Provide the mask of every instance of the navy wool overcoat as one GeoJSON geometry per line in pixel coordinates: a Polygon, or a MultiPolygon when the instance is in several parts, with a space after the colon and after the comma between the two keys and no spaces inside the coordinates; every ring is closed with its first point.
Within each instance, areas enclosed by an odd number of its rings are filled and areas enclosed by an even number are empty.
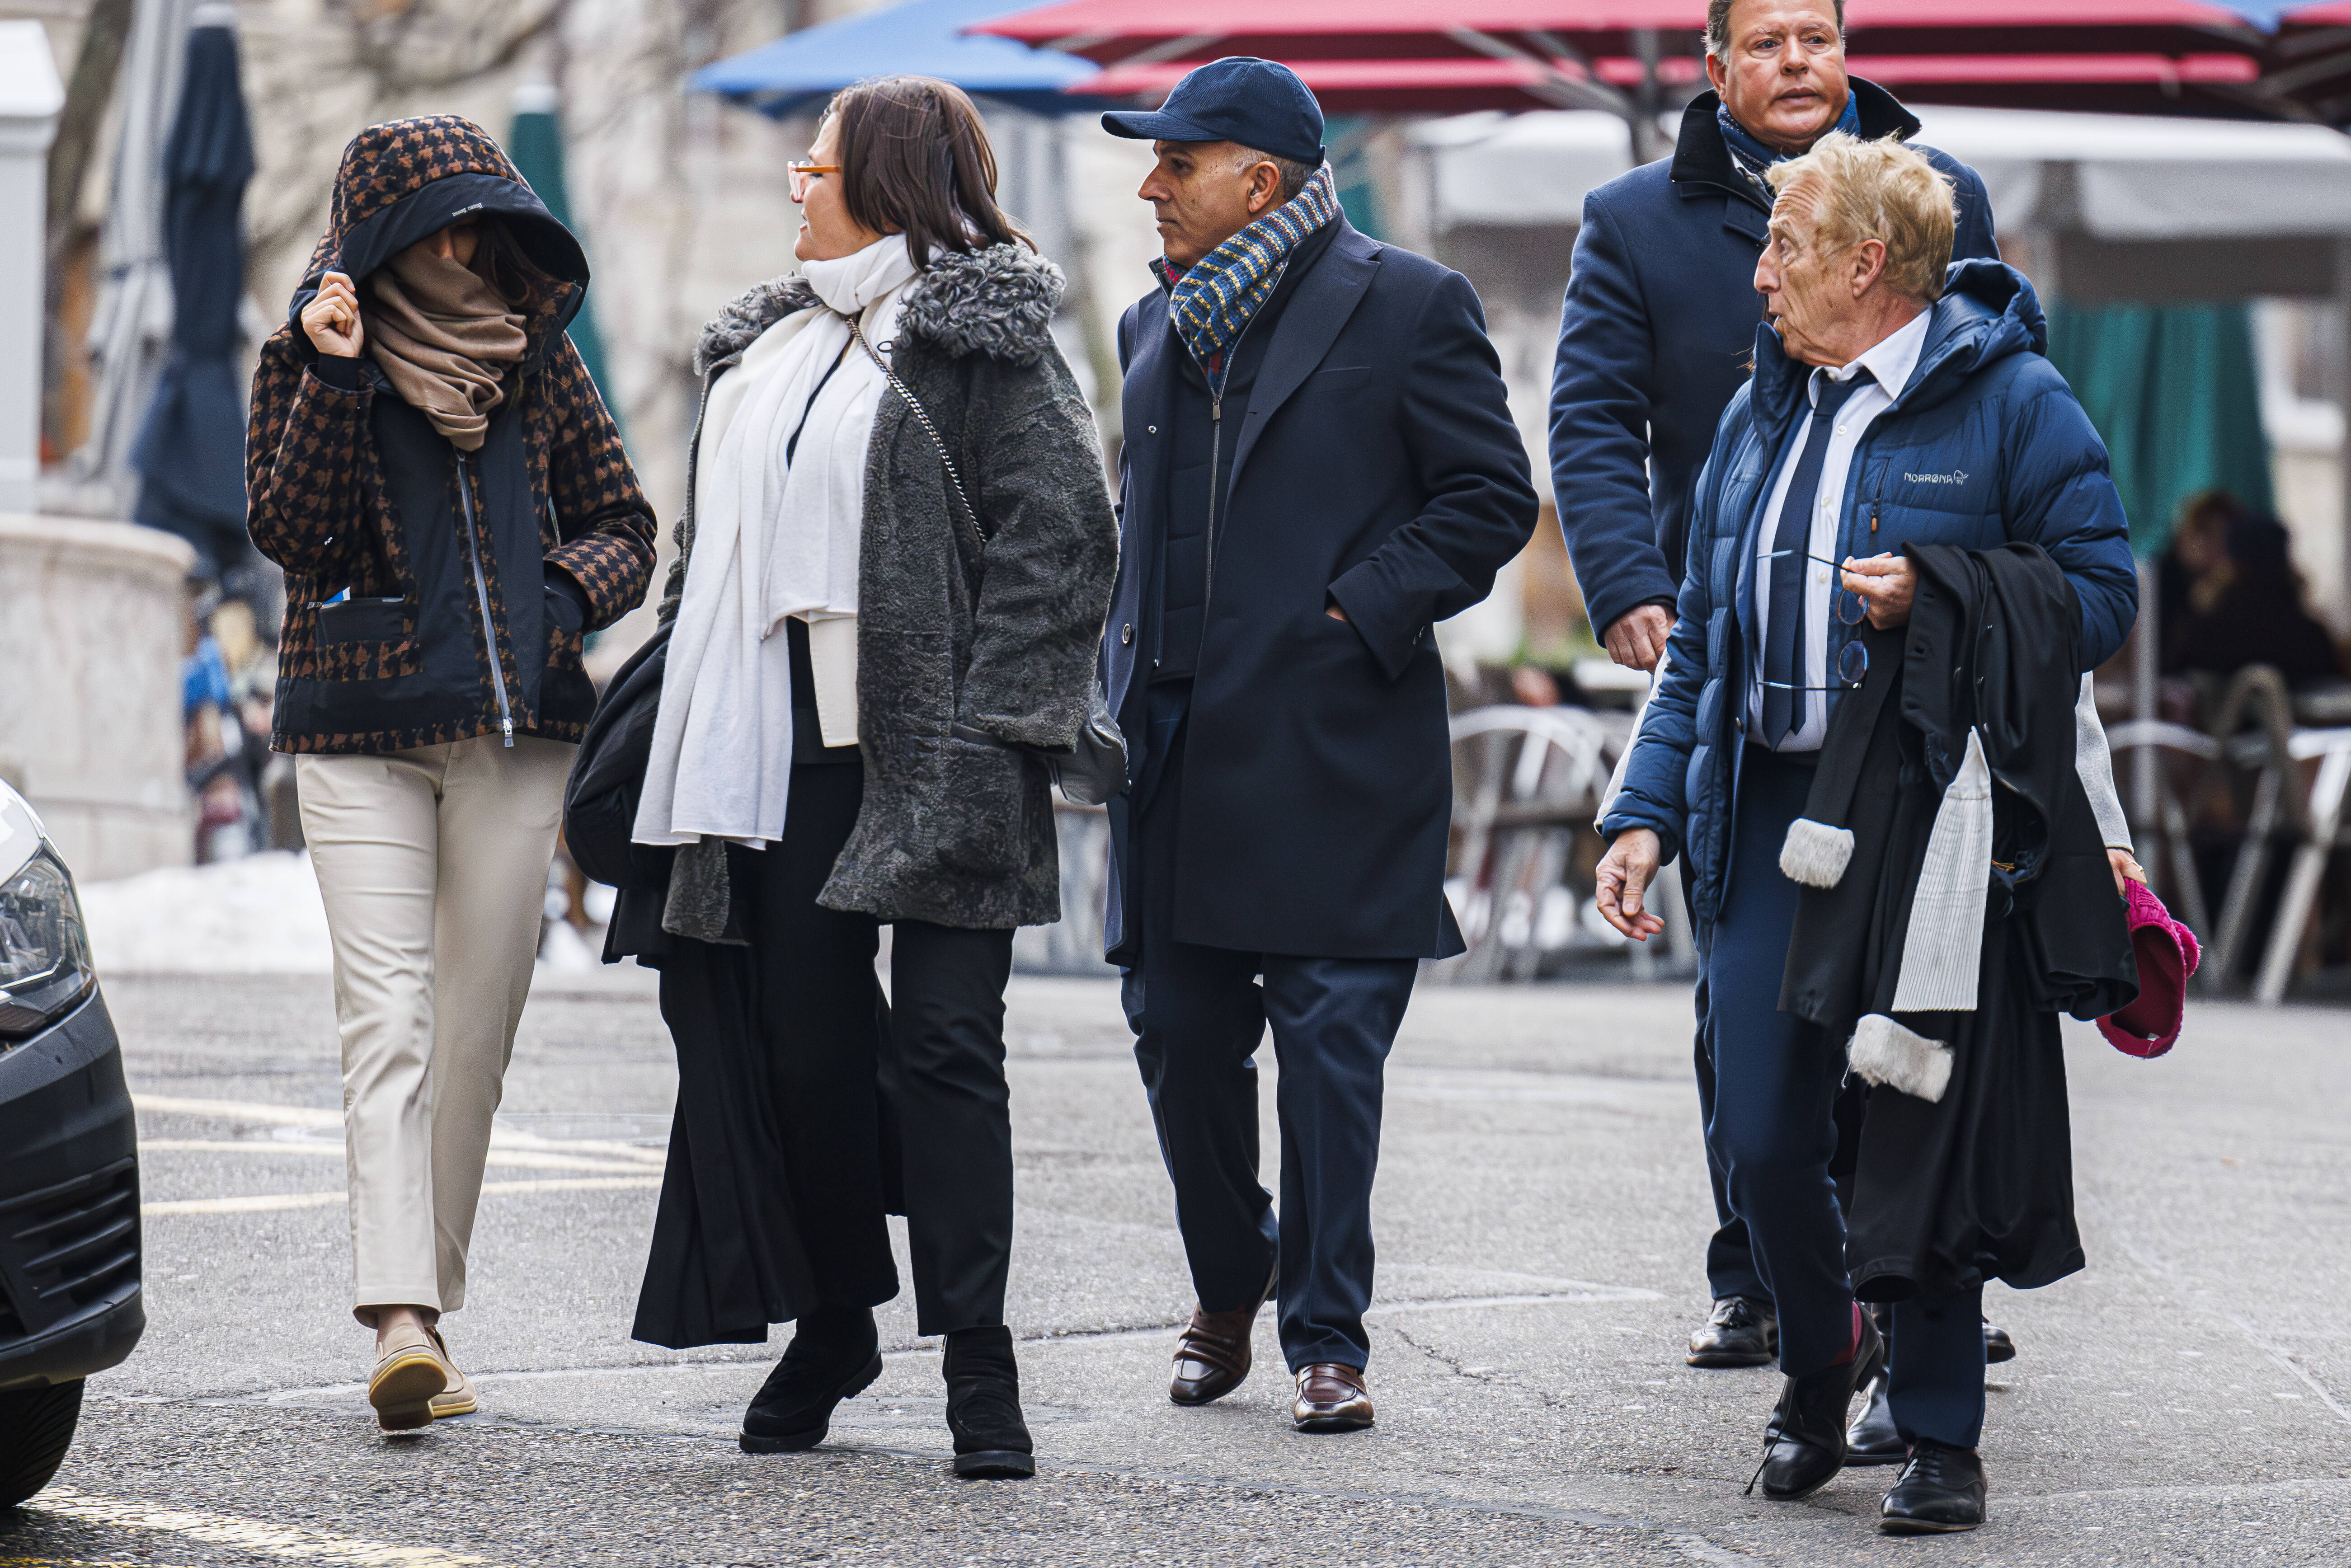
{"type": "MultiPolygon", "coordinates": [[[[1432,625],[1479,601],[1531,535],[1539,504],[1478,298],[1466,278],[1425,257],[1367,238],[1340,220],[1341,231],[1293,287],[1240,417],[1226,409],[1227,439],[1238,443],[1221,518],[1185,743],[1175,917],[1179,940],[1248,951],[1332,957],[1438,957],[1463,950],[1442,890],[1451,801],[1447,699],[1432,625]],[[1325,615],[1335,601],[1353,623],[1325,615]]],[[[1118,331],[1123,382],[1120,570],[1104,640],[1107,694],[1132,746],[1131,777],[1142,776],[1147,681],[1176,382],[1186,347],[1168,326],[1165,295],[1155,290],[1125,311],[1118,331]]],[[[1134,962],[1130,800],[1112,802],[1113,859],[1105,944],[1113,962],[1134,962]]]]}
{"type": "MultiPolygon", "coordinates": [[[[1750,350],[1762,309],[1752,277],[1767,232],[1768,204],[1735,170],[1717,118],[1719,98],[1708,90],[1687,106],[1673,156],[1635,170],[1587,194],[1564,303],[1552,396],[1550,457],[1557,509],[1595,633],[1643,602],[1672,602],[1682,577],[1684,542],[1692,491],[1724,407],[1747,379],[1750,350]]],[[[1954,182],[1958,221],[1952,259],[1999,258],[1989,200],[1977,173],[1938,150],[1917,149],[1954,182]]],[[[1889,92],[1855,78],[1851,86],[1864,138],[1913,137],[1921,126],[1889,92]]]]}

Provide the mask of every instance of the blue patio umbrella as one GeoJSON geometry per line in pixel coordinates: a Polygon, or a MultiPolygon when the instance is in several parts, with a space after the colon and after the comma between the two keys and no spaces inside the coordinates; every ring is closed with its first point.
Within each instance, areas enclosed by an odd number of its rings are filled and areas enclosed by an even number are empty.
{"type": "Polygon", "coordinates": [[[226,26],[200,26],[189,31],[184,84],[164,156],[164,232],[173,298],[171,353],[130,461],[142,479],[133,520],[184,537],[197,551],[195,576],[214,580],[234,572],[247,554],[244,461],[246,398],[238,364],[238,312],[245,289],[241,198],[256,165],[234,32],[226,26]]]}
{"type": "Polygon", "coordinates": [[[810,27],[704,68],[689,79],[693,89],[715,92],[778,119],[821,105],[836,90],[866,77],[894,74],[925,75],[951,82],[967,91],[1036,113],[1055,115],[1101,110],[1110,101],[1062,90],[1093,78],[1100,68],[1084,59],[998,37],[965,36],[961,29],[1031,6],[998,0],[907,0],[903,4],[810,27]]]}

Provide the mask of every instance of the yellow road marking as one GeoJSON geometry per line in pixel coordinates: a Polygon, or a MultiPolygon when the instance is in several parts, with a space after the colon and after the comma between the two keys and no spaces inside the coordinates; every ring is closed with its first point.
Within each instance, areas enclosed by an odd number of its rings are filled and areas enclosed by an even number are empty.
{"type": "MultiPolygon", "coordinates": [[[[347,1153],[341,1145],[249,1140],[141,1139],[137,1145],[141,1152],[187,1152],[310,1155],[343,1160],[347,1153]]],[[[496,1166],[641,1175],[644,1167],[641,1162],[494,1147],[487,1156],[487,1164],[496,1166]]]]}
{"type": "Polygon", "coordinates": [[[71,1488],[53,1488],[28,1504],[28,1512],[56,1514],[90,1523],[160,1531],[262,1556],[371,1568],[488,1568],[487,1559],[427,1547],[407,1547],[360,1538],[347,1538],[229,1515],[152,1507],[86,1494],[71,1488]]]}
{"type": "MultiPolygon", "coordinates": [[[[256,1195],[141,1203],[142,1217],[277,1211],[341,1205],[347,1198],[344,1191],[297,1194],[256,1195]]],[[[481,1191],[486,1197],[575,1191],[644,1190],[660,1187],[660,1176],[645,1176],[545,1179],[483,1183],[481,1191]]]]}

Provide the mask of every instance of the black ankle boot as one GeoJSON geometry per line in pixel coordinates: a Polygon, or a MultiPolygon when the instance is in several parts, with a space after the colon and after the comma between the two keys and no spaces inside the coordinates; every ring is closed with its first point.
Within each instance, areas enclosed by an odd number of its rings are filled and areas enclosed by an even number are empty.
{"type": "Polygon", "coordinates": [[[803,1314],[791,1342],[747,1411],[738,1442],[746,1453],[797,1452],[814,1448],[826,1437],[831,1415],[841,1401],[862,1391],[878,1378],[883,1367],[874,1322],[870,1308],[803,1314]]]}
{"type": "Polygon", "coordinates": [[[947,1390],[946,1417],[955,1439],[954,1473],[968,1479],[1018,1479],[1035,1474],[1031,1440],[1021,1414],[1017,1367],[1009,1329],[999,1326],[958,1331],[946,1336],[943,1369],[947,1390]]]}
{"type": "Polygon", "coordinates": [[[1873,1318],[1863,1312],[1860,1339],[1850,1360],[1800,1376],[1788,1376],[1765,1434],[1765,1457],[1748,1490],[1760,1482],[1766,1497],[1773,1500],[1796,1500],[1811,1495],[1834,1477],[1846,1462],[1846,1424],[1855,1393],[1886,1368],[1886,1344],[1873,1318]]]}

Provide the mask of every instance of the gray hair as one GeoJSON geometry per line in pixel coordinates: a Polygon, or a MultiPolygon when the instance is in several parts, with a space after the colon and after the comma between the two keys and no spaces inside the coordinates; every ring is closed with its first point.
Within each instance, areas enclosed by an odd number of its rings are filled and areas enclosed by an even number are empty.
{"type": "Polygon", "coordinates": [[[1234,168],[1237,172],[1246,171],[1259,163],[1270,162],[1276,166],[1280,175],[1276,205],[1288,203],[1298,195],[1315,171],[1314,165],[1236,144],[1237,150],[1234,168]]]}
{"type": "MultiPolygon", "coordinates": [[[[1735,0],[1708,0],[1704,37],[1708,56],[1719,58],[1726,57],[1729,47],[1729,14],[1735,0]]],[[[1839,34],[1842,37],[1844,24],[1844,0],[1832,0],[1839,34]]]]}

